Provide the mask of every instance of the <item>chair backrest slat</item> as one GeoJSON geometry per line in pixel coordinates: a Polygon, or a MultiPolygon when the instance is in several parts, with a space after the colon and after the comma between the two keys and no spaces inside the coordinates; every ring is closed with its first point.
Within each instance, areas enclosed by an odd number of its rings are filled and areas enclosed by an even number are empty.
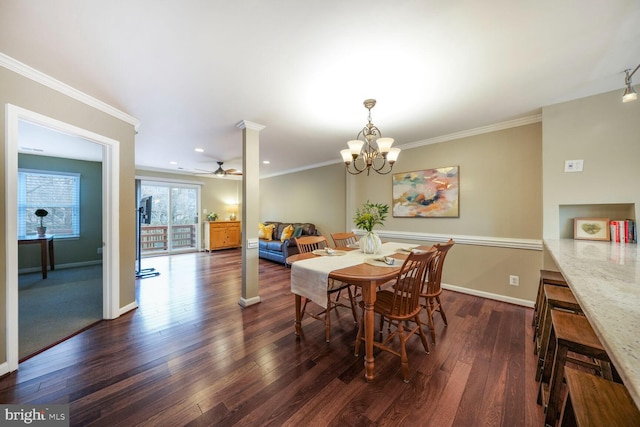
{"type": "Polygon", "coordinates": [[[422,293],[426,295],[437,295],[441,290],[441,281],[444,262],[447,254],[455,242],[451,238],[447,243],[441,244],[437,244],[432,247],[436,249],[436,252],[430,262],[426,277],[425,285],[423,288],[422,293]]]}
{"type": "Polygon", "coordinates": [[[314,250],[327,248],[328,244],[325,236],[319,235],[321,236],[303,236],[295,238],[296,244],[300,253],[314,252],[314,250]]]}
{"type": "Polygon", "coordinates": [[[394,294],[392,308],[392,312],[387,315],[395,317],[409,317],[415,315],[420,309],[419,301],[421,289],[431,261],[436,252],[436,248],[431,248],[427,251],[412,251],[405,260],[393,289],[394,294]]]}
{"type": "Polygon", "coordinates": [[[334,243],[335,247],[345,247],[349,245],[357,243],[357,236],[352,232],[346,232],[342,233],[332,233],[331,236],[334,243]]]}

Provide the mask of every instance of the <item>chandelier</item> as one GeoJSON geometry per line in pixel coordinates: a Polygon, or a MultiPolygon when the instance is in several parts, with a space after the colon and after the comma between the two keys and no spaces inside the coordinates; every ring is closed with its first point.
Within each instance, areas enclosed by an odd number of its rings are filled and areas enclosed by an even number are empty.
{"type": "Polygon", "coordinates": [[[637,94],[633,88],[631,79],[634,74],[640,68],[640,64],[632,71],[629,69],[625,70],[625,85],[626,87],[622,99],[624,103],[637,100],[637,94]]]}
{"type": "Polygon", "coordinates": [[[371,110],[376,104],[376,99],[368,99],[364,101],[364,105],[369,111],[368,118],[368,122],[365,126],[358,134],[355,140],[348,141],[349,148],[340,151],[343,160],[346,166],[346,170],[351,174],[356,175],[366,171],[368,176],[371,169],[380,174],[388,174],[391,170],[401,150],[398,148],[391,148],[394,138],[383,138],[380,130],[372,123],[371,110]],[[373,139],[376,139],[377,149],[373,144],[373,139]]]}

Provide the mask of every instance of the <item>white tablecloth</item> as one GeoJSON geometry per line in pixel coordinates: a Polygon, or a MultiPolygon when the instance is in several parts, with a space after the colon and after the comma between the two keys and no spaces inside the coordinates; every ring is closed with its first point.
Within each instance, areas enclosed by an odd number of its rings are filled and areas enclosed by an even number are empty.
{"type": "Polygon", "coordinates": [[[360,249],[347,252],[345,256],[317,256],[319,257],[293,262],[291,269],[291,291],[296,294],[304,297],[325,308],[327,307],[327,290],[328,276],[331,271],[356,265],[363,263],[368,258],[377,258],[395,253],[397,249],[416,246],[403,243],[390,242],[383,244],[380,251],[375,254],[364,254],[360,249]]]}

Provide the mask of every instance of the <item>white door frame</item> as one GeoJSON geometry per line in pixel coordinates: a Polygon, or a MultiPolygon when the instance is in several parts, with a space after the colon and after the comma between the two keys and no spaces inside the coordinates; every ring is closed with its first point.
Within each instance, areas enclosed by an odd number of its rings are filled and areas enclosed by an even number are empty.
{"type": "Polygon", "coordinates": [[[7,372],[18,370],[19,348],[18,315],[18,265],[17,222],[17,192],[19,128],[19,121],[26,121],[89,140],[103,146],[102,190],[103,218],[103,319],[113,319],[119,317],[119,279],[120,275],[119,252],[119,170],[120,142],[92,132],[10,104],[6,104],[5,116],[6,120],[5,183],[6,256],[6,348],[7,372]]]}

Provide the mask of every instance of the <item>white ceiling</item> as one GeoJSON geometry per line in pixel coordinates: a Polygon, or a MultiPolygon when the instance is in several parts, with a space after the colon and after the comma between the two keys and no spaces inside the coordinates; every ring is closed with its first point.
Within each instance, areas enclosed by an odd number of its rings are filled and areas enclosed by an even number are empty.
{"type": "Polygon", "coordinates": [[[136,166],[195,173],[196,169],[216,170],[218,160],[225,161],[225,167],[241,169],[242,143],[237,123],[243,119],[267,126],[260,134],[260,158],[271,162],[260,167],[263,177],[316,165],[340,162],[339,150],[366,124],[367,111],[361,103],[368,97],[379,101],[372,111],[373,122],[399,146],[538,114],[543,106],[624,88],[624,70],[640,64],[640,0],[539,0],[442,1],[426,0],[352,0],[348,1],[254,0],[109,0],[1,0],[0,5],[0,52],[5,54],[141,120],[136,142],[136,166]]]}

